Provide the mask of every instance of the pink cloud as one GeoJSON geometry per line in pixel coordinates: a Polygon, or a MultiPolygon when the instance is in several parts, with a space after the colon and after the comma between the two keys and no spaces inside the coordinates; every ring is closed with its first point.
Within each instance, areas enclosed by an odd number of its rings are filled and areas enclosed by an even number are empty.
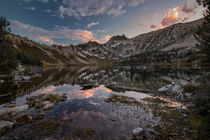
{"type": "Polygon", "coordinates": [[[110,35],[106,35],[104,38],[104,40],[106,40],[107,41],[111,39],[111,36],[110,35]]]}
{"type": "Polygon", "coordinates": [[[52,40],[55,39],[63,39],[74,40],[78,40],[83,42],[87,42],[91,40],[96,39],[91,31],[78,29],[72,29],[65,27],[56,27],[51,30],[48,30],[28,24],[25,24],[18,21],[11,21],[10,20],[12,29],[18,33],[22,34],[21,35],[29,37],[29,38],[44,42],[50,44],[55,44],[57,43],[52,40]]]}
{"type": "Polygon", "coordinates": [[[102,44],[108,41],[109,39],[110,41],[111,36],[110,35],[106,35],[104,38],[100,39],[95,39],[91,41],[94,41],[98,43],[102,44]]]}
{"type": "Polygon", "coordinates": [[[172,8],[168,9],[168,10],[165,14],[161,22],[162,27],[163,26],[167,26],[177,23],[179,20],[179,13],[178,8],[180,7],[178,7],[171,9],[172,8]]]}
{"type": "Polygon", "coordinates": [[[163,16],[163,17],[159,26],[157,26],[154,24],[150,25],[150,28],[154,29],[156,28],[158,29],[162,29],[171,25],[181,22],[185,22],[189,20],[190,18],[190,16],[194,15],[196,12],[197,5],[196,7],[195,3],[191,3],[191,5],[189,1],[188,1],[186,2],[182,5],[178,6],[174,8],[170,8],[167,10],[163,16]]]}
{"type": "Polygon", "coordinates": [[[36,41],[37,40],[50,44],[56,44],[52,39],[45,37],[41,36],[37,36],[39,37],[36,37],[36,41]]]}

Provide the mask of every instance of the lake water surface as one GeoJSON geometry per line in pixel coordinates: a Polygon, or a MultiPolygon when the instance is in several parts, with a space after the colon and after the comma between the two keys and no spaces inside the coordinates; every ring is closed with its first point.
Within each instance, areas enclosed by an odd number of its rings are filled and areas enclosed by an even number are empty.
{"type": "Polygon", "coordinates": [[[205,72],[200,69],[186,68],[181,67],[169,68],[150,67],[142,66],[135,67],[129,66],[123,66],[103,69],[93,67],[75,67],[55,69],[48,69],[42,72],[42,76],[37,78],[32,78],[30,82],[8,83],[12,88],[7,90],[12,93],[15,92],[15,96],[8,97],[0,100],[2,105],[10,103],[15,104],[19,106],[27,103],[27,99],[32,96],[55,94],[63,94],[67,97],[66,101],[58,103],[56,106],[49,110],[37,109],[32,107],[22,113],[27,113],[34,117],[39,113],[45,113],[44,117],[40,120],[33,120],[33,122],[27,123],[14,128],[7,134],[0,139],[8,139],[16,137],[18,139],[43,139],[47,138],[58,139],[102,139],[106,140],[119,139],[125,140],[138,138],[132,136],[132,130],[137,127],[143,128],[144,133],[139,139],[184,139],[189,138],[193,135],[191,131],[192,126],[189,118],[191,114],[190,105],[187,101],[192,97],[186,97],[181,99],[158,92],[158,89],[173,82],[181,84],[192,83],[196,83],[198,78],[205,72]],[[60,123],[52,130],[40,123],[37,127],[36,123],[49,121],[53,121],[46,125],[57,122],[60,123]]]}

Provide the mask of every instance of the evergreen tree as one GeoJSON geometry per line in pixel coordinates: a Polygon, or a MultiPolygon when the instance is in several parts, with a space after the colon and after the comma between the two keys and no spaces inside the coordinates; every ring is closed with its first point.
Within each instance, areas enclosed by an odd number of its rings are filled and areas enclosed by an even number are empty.
{"type": "Polygon", "coordinates": [[[210,63],[210,0],[197,0],[198,4],[204,6],[202,7],[206,8],[204,15],[204,22],[200,27],[196,33],[196,35],[195,35],[200,44],[199,45],[199,46],[201,50],[202,54],[204,54],[204,57],[203,62],[208,63],[210,63]]]}
{"type": "Polygon", "coordinates": [[[10,27],[8,26],[10,25],[9,21],[7,21],[4,17],[0,17],[0,39],[4,39],[3,38],[7,33],[11,31],[10,27]]]}
{"type": "Polygon", "coordinates": [[[0,18],[0,74],[8,74],[12,72],[12,69],[15,69],[17,65],[16,52],[12,50],[14,50],[12,46],[12,42],[8,39],[5,37],[11,30],[9,26],[10,24],[5,18],[1,17],[0,18]]]}

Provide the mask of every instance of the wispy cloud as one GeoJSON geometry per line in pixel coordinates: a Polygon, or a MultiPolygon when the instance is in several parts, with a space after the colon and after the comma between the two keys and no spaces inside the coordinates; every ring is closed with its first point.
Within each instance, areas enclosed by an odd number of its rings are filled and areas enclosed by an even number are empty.
{"type": "Polygon", "coordinates": [[[91,28],[91,27],[99,24],[99,22],[93,22],[89,24],[88,23],[87,28],[91,28]]]}
{"type": "Polygon", "coordinates": [[[27,3],[28,3],[32,1],[33,0],[22,0],[27,3]]]}
{"type": "Polygon", "coordinates": [[[154,29],[157,28],[157,27],[158,26],[154,25],[149,26],[154,29]]]}
{"type": "Polygon", "coordinates": [[[50,0],[37,0],[44,3],[46,3],[50,0]]]}
{"type": "Polygon", "coordinates": [[[186,2],[182,8],[181,11],[185,13],[190,14],[194,12],[195,12],[195,10],[197,7],[197,5],[191,6],[189,2],[186,2]]]}
{"type": "MultiPolygon", "coordinates": [[[[50,1],[57,2],[59,0],[35,0],[38,1],[44,3],[46,3],[50,1]]],[[[34,0],[21,0],[27,3],[34,1],[34,0]]]]}
{"type": "Polygon", "coordinates": [[[33,26],[33,25],[21,23],[20,21],[15,20],[11,20],[11,28],[18,33],[24,36],[26,36],[34,40],[41,41],[50,44],[55,44],[54,39],[63,39],[74,40],[78,40],[82,42],[87,42],[91,40],[96,39],[91,31],[78,29],[72,29],[65,27],[56,27],[51,30],[47,30],[42,28],[33,26]]]}
{"type": "MultiPolygon", "coordinates": [[[[139,22],[139,26],[152,26],[150,24],[151,24],[152,20],[156,19],[158,17],[158,13],[154,13],[154,14],[145,18],[141,17],[140,16],[138,20],[139,22]],[[149,24],[145,22],[149,21],[151,23],[149,24]]],[[[153,27],[154,27],[154,26],[153,25],[153,27]]]]}
{"type": "Polygon", "coordinates": [[[85,16],[104,15],[109,15],[118,16],[123,14],[126,12],[126,8],[129,7],[135,7],[144,2],[144,0],[85,0],[87,1],[81,0],[76,0],[78,1],[72,0],[62,0],[62,4],[60,5],[58,9],[58,13],[61,18],[64,18],[65,15],[69,16],[73,16],[77,18],[80,18],[85,16]]]}
{"type": "Polygon", "coordinates": [[[130,0],[128,4],[130,6],[135,7],[139,5],[139,4],[144,2],[144,0],[130,0]]]}

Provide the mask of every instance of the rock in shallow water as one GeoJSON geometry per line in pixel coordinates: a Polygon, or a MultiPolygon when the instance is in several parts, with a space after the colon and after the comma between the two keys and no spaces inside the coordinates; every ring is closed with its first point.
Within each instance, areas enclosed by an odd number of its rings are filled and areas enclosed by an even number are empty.
{"type": "Polygon", "coordinates": [[[29,108],[29,105],[24,104],[24,105],[12,107],[4,107],[0,108],[0,116],[2,116],[10,113],[14,114],[25,111],[29,108]]]}
{"type": "Polygon", "coordinates": [[[45,101],[45,104],[44,102],[42,103],[46,105],[44,105],[43,109],[48,110],[53,108],[56,104],[54,103],[50,103],[52,102],[45,101]]]}
{"type": "Polygon", "coordinates": [[[138,136],[142,134],[143,134],[144,130],[142,128],[138,127],[134,129],[133,128],[132,135],[134,136],[138,136]]]}

